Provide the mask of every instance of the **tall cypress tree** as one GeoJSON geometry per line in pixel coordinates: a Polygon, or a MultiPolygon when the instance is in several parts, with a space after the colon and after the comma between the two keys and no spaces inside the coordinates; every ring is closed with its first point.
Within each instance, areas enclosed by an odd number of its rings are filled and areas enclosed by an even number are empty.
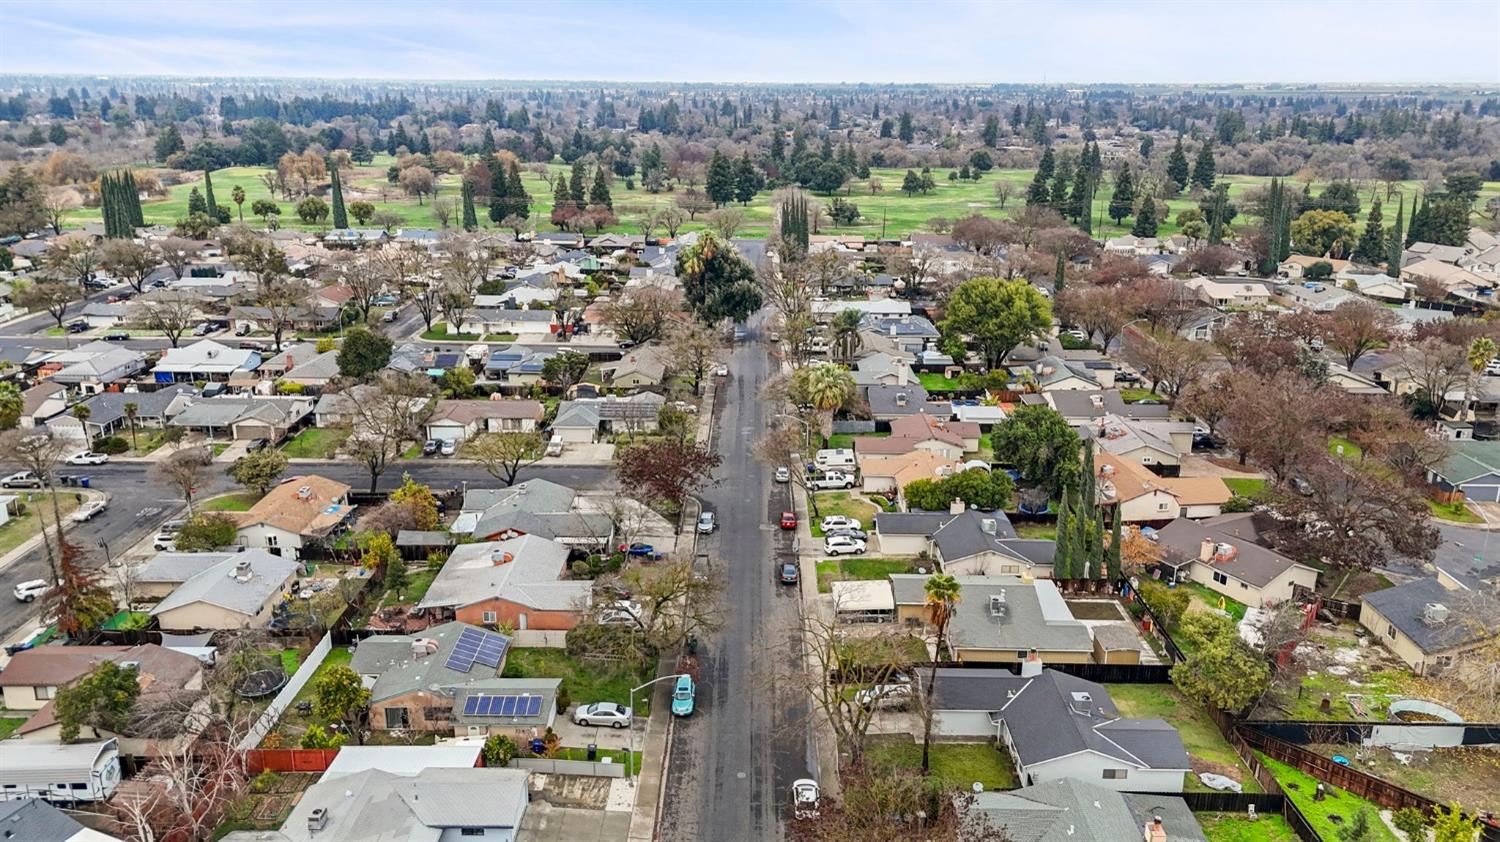
{"type": "Polygon", "coordinates": [[[1061,496],[1057,515],[1054,557],[1052,577],[1056,579],[1065,579],[1072,578],[1072,562],[1074,557],[1072,536],[1071,515],[1069,504],[1069,495],[1066,490],[1061,496]]]}
{"type": "Polygon", "coordinates": [[[1385,272],[1387,276],[1394,278],[1400,278],[1401,260],[1403,248],[1404,194],[1398,198],[1398,212],[1396,216],[1394,231],[1387,244],[1388,252],[1386,257],[1387,263],[1385,272]]]}
{"type": "Polygon", "coordinates": [[[524,219],[530,216],[529,205],[531,198],[522,183],[518,162],[513,161],[509,163],[507,182],[507,191],[510,204],[509,213],[524,219]]]}
{"type": "Polygon", "coordinates": [[[1216,167],[1213,152],[1213,144],[1210,139],[1201,146],[1194,163],[1190,179],[1193,185],[1200,187],[1206,190],[1212,188],[1216,178],[1216,167]]]}
{"type": "Polygon", "coordinates": [[[333,228],[338,229],[348,229],[348,220],[341,185],[341,177],[337,166],[332,166],[331,171],[332,180],[331,185],[332,212],[333,228]]]}
{"type": "Polygon", "coordinates": [[[138,227],[144,227],[143,211],[141,206],[138,187],[133,175],[133,170],[126,169],[123,175],[123,197],[129,210],[128,219],[131,226],[138,227]]]}
{"type": "Polygon", "coordinates": [[[599,165],[596,169],[595,176],[589,191],[589,205],[600,205],[612,209],[612,200],[609,187],[603,167],[599,165]]]}
{"type": "Polygon", "coordinates": [[[1415,204],[1407,232],[1405,246],[1409,247],[1415,243],[1431,241],[1429,229],[1430,213],[1427,195],[1424,193],[1419,204],[1415,204]]]}
{"type": "Polygon", "coordinates": [[[1059,252],[1056,257],[1056,262],[1054,272],[1054,295],[1060,295],[1065,287],[1065,258],[1062,252],[1059,252]]]}
{"type": "Polygon", "coordinates": [[[1121,507],[1117,502],[1113,509],[1110,547],[1106,559],[1108,576],[1120,577],[1122,566],[1122,520],[1121,507]]]}
{"type": "Polygon", "coordinates": [[[1355,256],[1364,263],[1377,264],[1385,257],[1386,253],[1384,238],[1385,234],[1382,222],[1382,211],[1380,199],[1376,197],[1367,216],[1364,229],[1355,249],[1355,256]]]}
{"type": "Polygon", "coordinates": [[[1189,165],[1183,147],[1182,136],[1179,135],[1172,151],[1169,156],[1166,171],[1168,178],[1177,185],[1178,189],[1186,188],[1190,179],[1189,165]]]}
{"type": "MultiPolygon", "coordinates": [[[[490,201],[488,215],[492,222],[499,222],[507,215],[510,207],[507,174],[504,166],[497,157],[491,156],[487,161],[490,172],[490,201]]],[[[556,182],[565,189],[558,195],[564,195],[566,191],[566,183],[560,176],[556,182]]]]}
{"type": "Polygon", "coordinates": [[[1134,237],[1149,238],[1156,237],[1158,232],[1158,223],[1154,197],[1148,195],[1141,198],[1141,208],[1137,215],[1131,232],[1134,237]]]}
{"type": "Polygon", "coordinates": [[[478,227],[477,216],[474,201],[474,191],[472,182],[466,179],[462,183],[462,225],[465,231],[475,231],[478,227]]]}
{"type": "Polygon", "coordinates": [[[204,174],[205,190],[205,197],[206,213],[213,222],[217,223],[218,219],[218,210],[214,195],[210,171],[205,170],[204,174]]]}

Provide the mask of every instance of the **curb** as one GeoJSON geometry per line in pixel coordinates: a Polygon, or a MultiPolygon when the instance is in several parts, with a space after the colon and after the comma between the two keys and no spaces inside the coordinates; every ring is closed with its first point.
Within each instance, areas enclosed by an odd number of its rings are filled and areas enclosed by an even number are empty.
{"type": "MultiPolygon", "coordinates": [[[[0,570],[4,570],[16,561],[29,555],[41,546],[45,533],[39,532],[0,558],[0,570]]],[[[73,489],[68,493],[85,494],[85,503],[100,499],[108,499],[107,493],[93,489],[73,489]]],[[[46,529],[56,529],[55,525],[48,525],[46,529]]]]}

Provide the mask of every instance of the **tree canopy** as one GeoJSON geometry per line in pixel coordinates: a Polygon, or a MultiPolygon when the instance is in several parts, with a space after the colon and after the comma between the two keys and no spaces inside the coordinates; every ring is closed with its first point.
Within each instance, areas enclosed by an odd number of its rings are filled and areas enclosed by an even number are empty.
{"type": "Polygon", "coordinates": [[[1038,289],[1022,278],[975,277],[963,282],[950,294],[942,330],[950,343],[964,343],[974,346],[990,369],[999,367],[1012,350],[1050,328],[1052,317],[1051,303],[1038,289]]]}

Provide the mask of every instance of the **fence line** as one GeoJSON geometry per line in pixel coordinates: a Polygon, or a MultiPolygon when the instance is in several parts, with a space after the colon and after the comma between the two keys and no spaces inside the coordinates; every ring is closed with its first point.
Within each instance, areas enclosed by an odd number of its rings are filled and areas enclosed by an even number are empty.
{"type": "Polygon", "coordinates": [[[1279,813],[1302,842],[1322,842],[1322,838],[1291,798],[1287,797],[1271,770],[1267,768],[1237,728],[1237,722],[1232,715],[1211,706],[1206,706],[1209,716],[1236,754],[1251,772],[1251,776],[1267,794],[1284,796],[1279,813]]]}
{"type": "Polygon", "coordinates": [[[282,748],[284,749],[252,749],[246,752],[246,765],[248,773],[255,774],[265,770],[276,772],[322,772],[328,769],[341,750],[337,748],[327,749],[282,748]]]}
{"type": "Polygon", "coordinates": [[[1290,766],[1327,784],[1338,787],[1387,809],[1398,810],[1408,807],[1429,811],[1438,804],[1431,799],[1368,774],[1337,763],[1331,759],[1286,742],[1252,730],[1244,730],[1241,735],[1249,745],[1272,759],[1290,766]]]}
{"type": "Polygon", "coordinates": [[[332,649],[332,635],[325,634],[303,662],[296,672],[281,689],[268,707],[237,747],[241,751],[247,751],[256,747],[267,733],[273,728],[281,715],[306,685],[332,649]]]}
{"type": "Polygon", "coordinates": [[[544,773],[595,776],[599,777],[620,778],[625,776],[626,765],[618,763],[593,762],[578,760],[564,760],[541,758],[514,758],[509,762],[511,767],[529,769],[544,773]]]}

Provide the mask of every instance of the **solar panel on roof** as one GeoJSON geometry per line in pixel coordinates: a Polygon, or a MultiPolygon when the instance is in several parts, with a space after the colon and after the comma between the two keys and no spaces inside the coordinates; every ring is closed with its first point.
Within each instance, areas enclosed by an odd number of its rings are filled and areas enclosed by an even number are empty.
{"type": "Polygon", "coordinates": [[[479,703],[481,702],[483,697],[473,696],[466,699],[463,712],[465,716],[472,716],[477,715],[479,703]]]}
{"type": "Polygon", "coordinates": [[[501,716],[514,716],[518,698],[513,696],[500,697],[502,701],[501,709],[497,714],[501,716]]]}
{"type": "Polygon", "coordinates": [[[538,696],[525,697],[525,712],[519,715],[529,717],[533,717],[539,714],[541,707],[542,699],[538,696]]]}
{"type": "Polygon", "coordinates": [[[508,639],[503,636],[496,634],[484,633],[482,638],[478,645],[477,653],[474,660],[482,664],[492,667],[498,667],[508,645],[508,639]]]}

